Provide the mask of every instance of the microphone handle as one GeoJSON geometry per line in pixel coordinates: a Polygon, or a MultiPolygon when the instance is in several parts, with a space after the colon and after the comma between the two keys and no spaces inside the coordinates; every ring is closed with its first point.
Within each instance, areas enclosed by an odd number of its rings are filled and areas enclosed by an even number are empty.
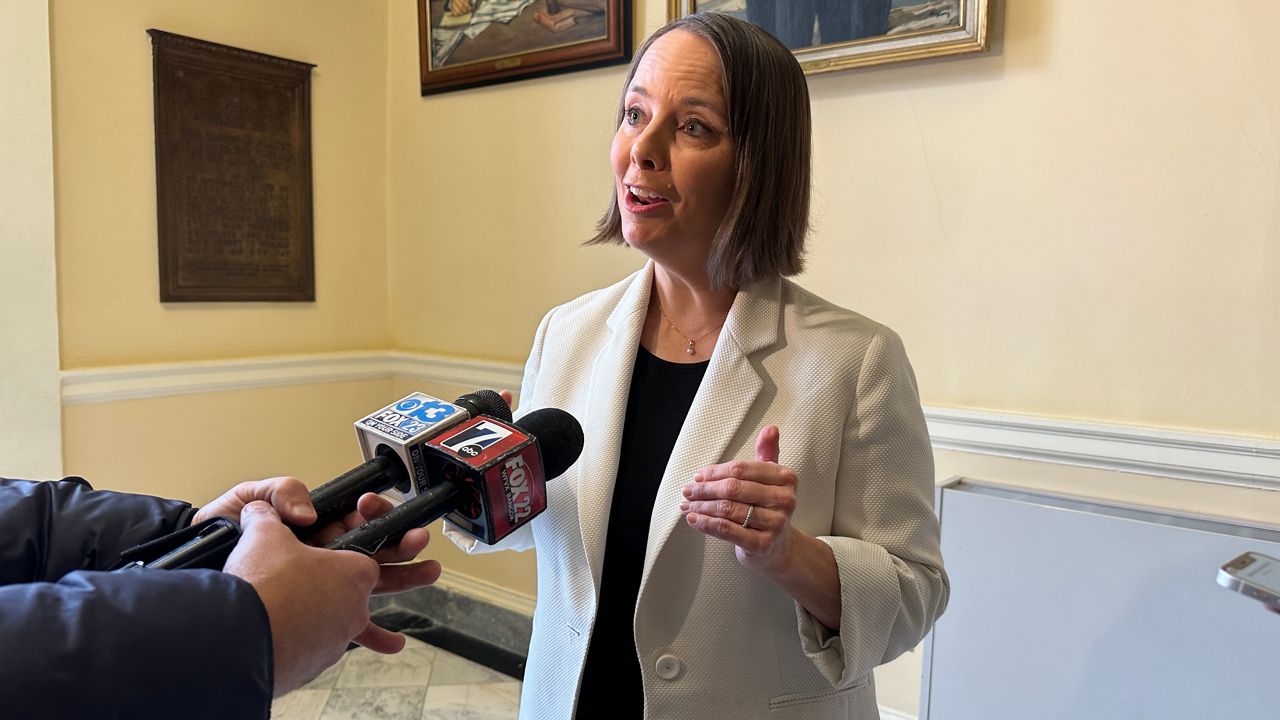
{"type": "Polygon", "coordinates": [[[295,528],[295,535],[305,540],[320,529],[335,521],[339,520],[355,509],[357,500],[366,492],[380,493],[406,480],[408,476],[399,459],[392,454],[378,454],[373,458],[310,492],[311,501],[317,514],[317,521],[304,528],[295,528]]]}
{"type": "Polygon", "coordinates": [[[452,480],[445,480],[408,500],[386,514],[350,531],[325,546],[333,550],[351,550],[371,556],[383,547],[397,544],[409,530],[426,525],[455,509],[464,495],[463,483],[452,480]]]}

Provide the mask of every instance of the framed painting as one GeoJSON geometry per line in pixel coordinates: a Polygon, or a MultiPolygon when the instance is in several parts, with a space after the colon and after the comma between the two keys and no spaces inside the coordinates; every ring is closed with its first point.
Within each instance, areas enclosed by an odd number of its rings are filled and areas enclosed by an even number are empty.
{"type": "Polygon", "coordinates": [[[632,0],[418,0],[421,92],[425,95],[627,62],[631,59],[632,0]]]}
{"type": "Polygon", "coordinates": [[[748,20],[764,28],[792,49],[806,73],[817,73],[910,60],[984,51],[988,49],[988,0],[668,0],[670,19],[696,12],[721,12],[748,20]]]}

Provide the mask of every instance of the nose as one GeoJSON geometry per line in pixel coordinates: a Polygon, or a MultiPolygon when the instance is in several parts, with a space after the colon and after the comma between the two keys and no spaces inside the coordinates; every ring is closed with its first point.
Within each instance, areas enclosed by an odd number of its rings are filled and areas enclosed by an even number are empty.
{"type": "Polygon", "coordinates": [[[651,122],[644,127],[640,133],[634,140],[631,147],[631,161],[634,166],[643,170],[654,171],[661,171],[666,170],[669,164],[669,140],[664,136],[668,135],[658,122],[651,122]]]}

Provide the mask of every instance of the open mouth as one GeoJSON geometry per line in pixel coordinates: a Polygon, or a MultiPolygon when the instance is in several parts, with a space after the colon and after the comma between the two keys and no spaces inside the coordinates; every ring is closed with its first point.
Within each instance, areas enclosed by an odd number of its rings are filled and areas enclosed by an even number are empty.
{"type": "Polygon", "coordinates": [[[666,198],[647,189],[630,186],[627,186],[627,193],[632,203],[641,206],[647,206],[667,202],[666,198]]]}

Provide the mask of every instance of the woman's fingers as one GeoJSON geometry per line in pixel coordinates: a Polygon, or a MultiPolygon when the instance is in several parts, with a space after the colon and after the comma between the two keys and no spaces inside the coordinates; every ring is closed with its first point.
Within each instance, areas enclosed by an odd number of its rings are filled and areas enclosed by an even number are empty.
{"type": "MultiPolygon", "coordinates": [[[[741,524],[725,518],[691,512],[686,515],[686,520],[691,527],[707,535],[729,542],[747,552],[756,554],[767,552],[775,543],[779,534],[773,531],[761,531],[742,527],[741,524]]],[[[753,512],[752,522],[754,525],[755,517],[753,512]]]]}
{"type": "Polygon", "coordinates": [[[779,511],[762,506],[725,500],[712,501],[682,502],[680,506],[683,512],[692,513],[714,518],[721,518],[749,530],[760,531],[768,531],[780,529],[787,524],[787,516],[779,511]]]}
{"type": "Polygon", "coordinates": [[[726,500],[748,505],[762,506],[783,511],[789,515],[794,510],[795,504],[794,486],[766,484],[754,481],[748,481],[737,478],[729,478],[722,480],[716,480],[692,483],[684,487],[683,494],[688,502],[726,500]]]}
{"type": "Polygon", "coordinates": [[[694,478],[695,482],[709,482],[733,478],[772,485],[797,485],[796,475],[788,466],[766,461],[734,460],[729,462],[708,466],[698,471],[694,478]]]}

